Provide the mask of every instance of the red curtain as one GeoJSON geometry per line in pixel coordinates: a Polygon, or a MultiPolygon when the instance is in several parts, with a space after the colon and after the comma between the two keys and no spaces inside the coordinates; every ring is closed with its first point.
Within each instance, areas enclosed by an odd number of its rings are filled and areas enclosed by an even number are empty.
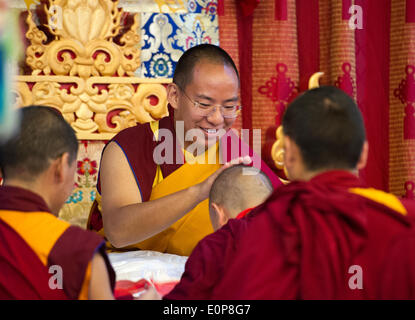
{"type": "MultiPolygon", "coordinates": [[[[269,155],[270,147],[275,139],[275,129],[280,123],[284,110],[297,94],[307,88],[310,75],[318,71],[325,72],[320,84],[337,86],[354,98],[363,114],[370,148],[368,166],[359,173],[369,186],[411,198],[415,198],[415,18],[415,0],[236,0],[223,2],[223,9],[219,17],[220,43],[237,61],[241,75],[242,120],[235,126],[250,129],[257,128],[261,129],[262,156],[268,163],[272,162],[269,155]]],[[[259,142],[251,139],[251,145],[259,142]]]]}

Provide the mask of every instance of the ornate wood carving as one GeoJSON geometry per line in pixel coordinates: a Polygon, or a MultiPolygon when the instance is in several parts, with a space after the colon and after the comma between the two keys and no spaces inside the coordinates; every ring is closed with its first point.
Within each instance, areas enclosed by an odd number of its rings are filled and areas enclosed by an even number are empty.
{"type": "Polygon", "coordinates": [[[137,13],[129,29],[123,31],[120,22],[123,12],[118,6],[118,1],[104,0],[49,0],[43,9],[48,18],[47,27],[53,37],[52,41],[47,42],[47,35],[34,24],[31,11],[29,11],[27,19],[28,30],[26,36],[30,43],[26,51],[26,62],[32,71],[32,75],[17,77],[16,92],[16,106],[25,106],[31,104],[39,104],[51,106],[59,110],[77,133],[79,139],[90,139],[107,140],[121,130],[139,123],[154,121],[167,115],[167,99],[165,86],[171,79],[146,79],[133,77],[134,72],[140,65],[140,50],[139,21],[137,13]]]}

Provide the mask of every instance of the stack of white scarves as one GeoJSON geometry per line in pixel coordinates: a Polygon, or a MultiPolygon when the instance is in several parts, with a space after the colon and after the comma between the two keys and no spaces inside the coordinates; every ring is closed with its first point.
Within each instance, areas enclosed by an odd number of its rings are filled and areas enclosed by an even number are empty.
{"type": "Polygon", "coordinates": [[[142,250],[140,251],[134,251],[119,253],[110,253],[109,256],[110,261],[116,273],[116,280],[129,280],[134,282],[139,280],[144,279],[154,283],[159,283],[179,281],[184,271],[184,267],[188,257],[171,254],[157,252],[155,251],[142,250]]]}

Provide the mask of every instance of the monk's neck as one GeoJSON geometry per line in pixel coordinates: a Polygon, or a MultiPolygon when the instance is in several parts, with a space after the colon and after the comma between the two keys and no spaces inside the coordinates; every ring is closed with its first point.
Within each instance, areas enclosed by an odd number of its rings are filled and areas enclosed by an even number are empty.
{"type": "Polygon", "coordinates": [[[348,172],[356,176],[358,176],[358,170],[356,169],[345,169],[341,168],[335,169],[336,168],[332,168],[330,169],[325,169],[313,171],[304,171],[302,175],[297,179],[295,180],[300,181],[309,181],[313,178],[325,172],[331,171],[334,170],[340,170],[348,172]]]}
{"type": "MultiPolygon", "coordinates": [[[[49,195],[48,186],[41,178],[30,180],[13,179],[13,178],[9,179],[5,178],[3,182],[4,187],[5,186],[16,187],[24,189],[32,192],[36,194],[42,198],[45,201],[48,208],[53,209],[51,205],[51,198],[49,195]]],[[[58,213],[54,212],[52,212],[56,217],[58,213]]]]}

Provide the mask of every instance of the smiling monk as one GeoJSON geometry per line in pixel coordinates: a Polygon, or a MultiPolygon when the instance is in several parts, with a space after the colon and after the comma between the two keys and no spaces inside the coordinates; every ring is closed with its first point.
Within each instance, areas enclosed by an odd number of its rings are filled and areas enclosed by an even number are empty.
{"type": "MultiPolygon", "coordinates": [[[[177,64],[172,83],[166,88],[169,105],[169,116],[155,122],[139,125],[123,130],[108,143],[103,151],[99,177],[97,185],[98,197],[92,208],[88,224],[89,229],[98,231],[108,239],[113,249],[144,249],[183,255],[189,255],[197,243],[204,237],[213,231],[210,221],[207,198],[213,181],[223,168],[222,164],[231,160],[248,154],[249,150],[230,130],[240,109],[239,102],[239,77],[237,69],[230,56],[221,47],[205,44],[191,48],[182,55],[177,64]],[[238,152],[228,152],[235,144],[238,152]],[[171,132],[171,140],[166,133],[171,132]]],[[[265,172],[276,187],[282,184],[262,160],[253,154],[253,165],[265,172]]]]}

